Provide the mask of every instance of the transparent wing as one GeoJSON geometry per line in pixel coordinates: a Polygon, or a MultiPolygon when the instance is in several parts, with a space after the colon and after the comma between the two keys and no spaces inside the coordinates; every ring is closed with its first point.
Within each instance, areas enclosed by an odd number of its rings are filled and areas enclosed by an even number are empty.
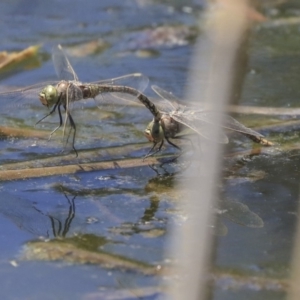
{"type": "MultiPolygon", "coordinates": [[[[0,115],[12,115],[16,117],[22,117],[25,119],[30,119],[32,115],[32,111],[29,112],[27,109],[30,108],[32,109],[38,107],[43,108],[43,107],[39,100],[39,94],[45,86],[50,85],[56,86],[59,81],[48,81],[25,87],[17,89],[9,90],[0,90],[0,115]]],[[[61,46],[59,45],[53,48],[53,60],[58,77],[64,77],[64,79],[69,79],[73,80],[78,79],[73,69],[63,51],[61,46]]]]}
{"type": "Polygon", "coordinates": [[[69,61],[63,50],[62,46],[61,45],[57,45],[52,48],[52,58],[56,73],[59,79],[63,80],[78,81],[78,78],[69,61]]]}
{"type": "Polygon", "coordinates": [[[82,90],[77,84],[73,82],[69,82],[68,86],[67,86],[65,94],[66,94],[66,107],[69,112],[71,112],[74,102],[79,101],[83,99],[83,94],[82,90]]]}
{"type": "Polygon", "coordinates": [[[215,137],[214,135],[212,126],[203,122],[199,122],[198,120],[191,120],[190,118],[186,118],[184,115],[180,115],[172,114],[172,118],[176,121],[188,127],[194,131],[198,134],[206,139],[213,141],[217,143],[227,144],[228,142],[228,138],[225,134],[221,132],[219,136],[215,137]]]}
{"type": "MultiPolygon", "coordinates": [[[[119,92],[112,92],[102,93],[95,97],[95,101],[97,106],[101,109],[105,109],[113,111],[114,110],[120,110],[127,105],[133,105],[133,103],[140,105],[142,105],[137,98],[137,96],[117,91],[119,92]]],[[[102,85],[108,85],[113,87],[116,86],[124,86],[133,88],[139,92],[143,92],[147,88],[149,81],[148,77],[140,73],[134,73],[115,78],[94,82],[91,84],[102,85]]]]}
{"type": "Polygon", "coordinates": [[[217,113],[213,112],[205,111],[202,112],[198,111],[191,114],[194,118],[212,125],[212,120],[217,117],[222,117],[223,119],[223,123],[222,127],[227,129],[230,130],[244,134],[254,138],[259,139],[263,138],[263,135],[245,126],[233,118],[229,116],[221,115],[217,113]]]}
{"type": "Polygon", "coordinates": [[[0,107],[1,109],[0,114],[11,113],[15,111],[15,109],[21,109],[27,107],[39,106],[41,107],[42,105],[39,99],[39,94],[45,86],[50,85],[56,85],[58,81],[47,81],[49,82],[44,82],[29,86],[17,89],[9,90],[0,90],[0,107]]]}
{"type": "Polygon", "coordinates": [[[201,136],[205,138],[216,142],[225,144],[228,143],[228,138],[224,133],[220,133],[219,137],[214,137],[213,133],[212,126],[208,126],[205,122],[200,122],[192,115],[190,110],[184,113],[185,107],[178,104],[179,99],[171,93],[153,84],[152,88],[162,99],[156,105],[158,109],[164,112],[168,112],[172,111],[171,115],[173,119],[182,124],[188,127],[194,131],[201,136]]]}
{"type": "MultiPolygon", "coordinates": [[[[37,122],[40,118],[32,118],[32,110],[29,111],[27,108],[31,108],[35,110],[35,116],[37,116],[37,111],[40,107],[39,115],[42,111],[43,107],[39,100],[39,94],[45,86],[50,85],[57,86],[59,81],[49,81],[18,89],[0,92],[0,113],[4,118],[4,116],[8,117],[8,122],[13,123],[14,120],[21,117],[26,123],[31,125],[37,122]]],[[[72,107],[74,102],[83,98],[81,89],[76,83],[78,78],[63,51],[62,47],[59,45],[53,48],[53,61],[57,75],[61,78],[73,81],[69,83],[67,90],[64,93],[66,98],[64,104],[61,108],[60,116],[65,118],[66,122],[63,124],[64,132],[66,132],[66,138],[64,138],[64,145],[71,144],[74,148],[74,143],[73,134],[75,126],[71,127],[68,116],[72,111],[72,107]]],[[[7,124],[6,119],[2,118],[7,124]]],[[[45,109],[45,116],[47,113],[45,109]]]]}
{"type": "Polygon", "coordinates": [[[163,112],[169,112],[174,111],[178,109],[179,105],[178,106],[179,99],[176,97],[171,93],[155,85],[152,85],[151,87],[154,92],[159,96],[162,98],[158,100],[160,101],[154,101],[158,109],[163,112]]]}

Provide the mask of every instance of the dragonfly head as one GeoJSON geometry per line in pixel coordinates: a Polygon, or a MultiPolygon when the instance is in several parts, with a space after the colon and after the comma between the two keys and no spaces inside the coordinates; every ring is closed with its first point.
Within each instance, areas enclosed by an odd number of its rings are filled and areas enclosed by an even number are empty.
{"type": "Polygon", "coordinates": [[[48,107],[52,107],[57,101],[58,96],[57,95],[57,91],[56,87],[55,87],[51,85],[47,85],[39,94],[39,98],[42,104],[48,107]]]}
{"type": "Polygon", "coordinates": [[[158,143],[164,139],[164,132],[162,127],[160,123],[153,120],[154,121],[150,122],[144,132],[144,134],[149,141],[151,142],[158,143]]]}

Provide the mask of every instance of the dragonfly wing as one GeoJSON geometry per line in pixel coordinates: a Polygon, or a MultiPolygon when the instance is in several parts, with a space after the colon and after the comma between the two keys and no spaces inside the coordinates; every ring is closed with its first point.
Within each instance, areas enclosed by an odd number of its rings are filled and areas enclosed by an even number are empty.
{"type": "Polygon", "coordinates": [[[259,137],[263,137],[263,135],[245,126],[239,122],[235,119],[229,116],[225,116],[224,121],[223,127],[232,130],[242,133],[244,133],[252,135],[259,137]]]}
{"type": "Polygon", "coordinates": [[[161,99],[158,104],[157,102],[157,105],[161,111],[167,112],[169,111],[173,111],[177,110],[178,106],[179,99],[176,97],[171,93],[155,85],[152,85],[151,87],[154,92],[164,100],[165,101],[161,101],[161,99]]]}
{"type": "Polygon", "coordinates": [[[204,122],[200,122],[197,120],[191,120],[191,118],[188,118],[184,117],[186,116],[173,114],[172,117],[174,120],[188,127],[198,134],[206,139],[219,143],[226,144],[228,143],[228,138],[224,133],[220,132],[219,136],[215,137],[214,134],[212,126],[207,124],[204,122]]]}
{"type": "Polygon", "coordinates": [[[226,128],[226,129],[242,133],[253,134],[254,134],[261,137],[263,136],[259,133],[245,126],[233,118],[232,117],[223,115],[218,113],[206,111],[199,111],[195,112],[192,112],[191,115],[195,118],[199,120],[213,125],[213,120],[217,118],[222,118],[223,122],[222,127],[226,128]]]}
{"type": "Polygon", "coordinates": [[[70,112],[71,112],[73,104],[78,101],[82,100],[83,98],[83,94],[82,90],[76,83],[72,82],[70,82],[66,90],[66,109],[70,112]]]}
{"type": "Polygon", "coordinates": [[[137,89],[138,91],[143,92],[147,87],[149,82],[149,78],[141,73],[134,73],[130,74],[127,74],[119,77],[102,80],[98,81],[92,82],[93,84],[106,85],[113,85],[130,86],[133,88],[137,89]]]}
{"type": "Polygon", "coordinates": [[[52,58],[56,73],[59,79],[63,80],[78,81],[78,78],[69,61],[61,45],[57,45],[52,48],[52,58]]]}
{"type": "Polygon", "coordinates": [[[246,136],[255,142],[260,144],[269,146],[273,144],[270,141],[266,140],[263,135],[245,126],[239,122],[235,119],[229,116],[223,115],[213,112],[205,112],[201,111],[203,112],[196,112],[194,113],[194,117],[202,121],[207,123],[212,124],[212,120],[217,117],[223,118],[223,122],[222,127],[226,129],[234,131],[242,134],[246,136]]]}
{"type": "Polygon", "coordinates": [[[186,110],[191,111],[191,110],[196,111],[200,110],[200,106],[194,106],[188,105],[188,107],[178,103],[180,102],[178,98],[171,93],[155,85],[150,86],[156,94],[160,96],[162,100],[158,99],[160,100],[158,102],[154,101],[154,102],[158,109],[164,112],[176,111],[180,111],[182,112],[186,110]]]}
{"type": "Polygon", "coordinates": [[[233,130],[242,134],[246,136],[255,142],[261,144],[265,146],[271,146],[274,144],[263,137],[265,136],[245,126],[233,118],[229,116],[225,116],[225,121],[223,127],[224,127],[228,129],[233,130]]]}
{"type": "Polygon", "coordinates": [[[11,90],[0,90],[0,102],[1,114],[12,113],[16,109],[20,109],[37,106],[41,106],[39,99],[39,94],[45,86],[50,85],[55,85],[58,83],[55,81],[46,82],[40,83],[22,88],[11,90]]]}
{"type": "MultiPolygon", "coordinates": [[[[173,105],[169,100],[162,98],[158,98],[160,99],[151,99],[151,100],[158,110],[165,113],[170,113],[176,111],[176,110],[173,105]]],[[[179,104],[177,107],[180,108],[179,104]]]]}
{"type": "MultiPolygon", "coordinates": [[[[108,110],[119,110],[123,108],[127,105],[133,104],[133,102],[139,105],[142,105],[137,98],[137,96],[125,93],[119,92],[105,92],[107,93],[102,93],[95,97],[95,101],[97,105],[100,109],[104,108],[108,110]]],[[[94,82],[91,84],[102,85],[119,86],[123,86],[130,87],[142,93],[146,89],[148,85],[149,81],[148,77],[140,73],[134,73],[115,78],[94,82]]]]}

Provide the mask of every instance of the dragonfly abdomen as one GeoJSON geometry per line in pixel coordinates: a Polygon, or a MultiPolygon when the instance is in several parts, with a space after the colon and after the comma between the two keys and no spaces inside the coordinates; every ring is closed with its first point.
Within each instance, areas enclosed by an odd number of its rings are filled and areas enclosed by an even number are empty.
{"type": "Polygon", "coordinates": [[[249,134],[243,133],[243,134],[253,141],[262,145],[267,146],[272,146],[273,144],[273,143],[264,138],[260,136],[257,136],[249,134]]]}
{"type": "Polygon", "coordinates": [[[140,93],[138,96],[139,101],[143,104],[145,105],[145,107],[149,109],[149,110],[152,114],[157,122],[161,119],[161,113],[156,107],[145,95],[140,93]]]}
{"type": "Polygon", "coordinates": [[[123,93],[132,95],[137,97],[138,100],[147,108],[148,108],[155,118],[157,122],[158,121],[160,120],[161,114],[154,104],[143,94],[136,89],[126,86],[109,85],[105,85],[99,84],[101,85],[82,85],[81,87],[83,94],[84,99],[90,98],[94,98],[103,93],[123,93]]]}

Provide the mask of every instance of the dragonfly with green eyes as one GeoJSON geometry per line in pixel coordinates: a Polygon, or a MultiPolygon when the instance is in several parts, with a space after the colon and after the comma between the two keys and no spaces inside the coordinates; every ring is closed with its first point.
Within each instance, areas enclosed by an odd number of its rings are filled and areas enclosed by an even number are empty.
{"type": "Polygon", "coordinates": [[[78,154],[75,148],[76,129],[76,125],[72,115],[72,108],[74,103],[83,99],[93,98],[100,109],[105,105],[114,107],[120,104],[120,99],[132,101],[136,98],[143,98],[142,92],[146,89],[149,79],[142,74],[138,73],[130,74],[115,78],[89,83],[84,83],[80,82],[61,46],[60,45],[53,47],[52,56],[54,67],[60,81],[46,82],[40,83],[27,87],[7,92],[0,93],[0,99],[1,107],[4,102],[8,103],[7,107],[22,107],[22,105],[34,104],[38,96],[41,103],[52,110],[35,124],[37,124],[52,114],[57,110],[59,115],[59,124],[50,134],[49,138],[64,124],[64,129],[63,133],[65,145],[70,143],[77,156],[78,154]],[[65,112],[64,122],[62,116],[61,107],[65,112]],[[66,128],[68,131],[66,134],[66,128]]]}
{"type": "Polygon", "coordinates": [[[187,138],[186,133],[190,134],[191,131],[206,139],[225,144],[228,143],[228,137],[223,133],[216,138],[212,133],[212,129],[214,125],[213,120],[217,117],[222,117],[223,121],[222,127],[227,130],[237,132],[242,134],[255,142],[265,146],[269,146],[273,145],[271,142],[264,138],[264,136],[257,132],[245,126],[230,116],[225,115],[221,115],[215,112],[202,110],[195,108],[186,106],[179,104],[179,100],[172,94],[157,86],[152,86],[153,90],[161,99],[155,104],[150,101],[144,105],[150,110],[154,118],[148,125],[144,133],[148,140],[152,142],[153,146],[144,158],[144,159],[155,154],[161,150],[165,140],[175,148],[179,149],[181,148],[169,140],[172,139],[183,139],[187,138]]]}

